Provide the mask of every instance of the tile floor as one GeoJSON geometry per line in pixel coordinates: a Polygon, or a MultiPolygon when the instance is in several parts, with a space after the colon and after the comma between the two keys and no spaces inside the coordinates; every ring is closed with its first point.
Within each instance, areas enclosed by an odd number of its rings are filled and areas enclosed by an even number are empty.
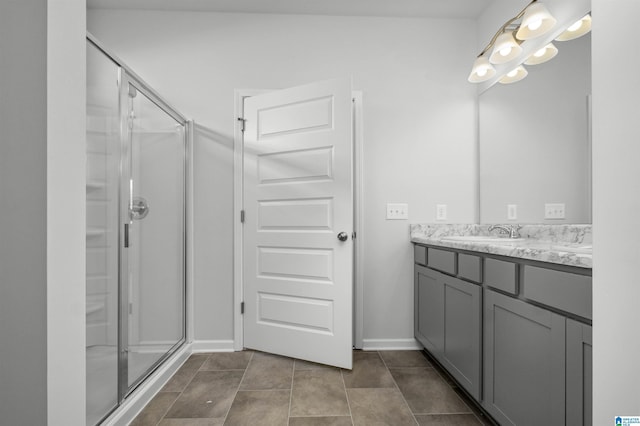
{"type": "Polygon", "coordinates": [[[492,423],[474,408],[449,379],[419,351],[354,351],[353,371],[344,370],[259,352],[245,351],[230,353],[193,354],[179,370],[130,425],[137,426],[179,426],[237,425],[266,426],[287,425],[291,426],[342,425],[433,425],[444,426],[491,425],[492,423]]]}

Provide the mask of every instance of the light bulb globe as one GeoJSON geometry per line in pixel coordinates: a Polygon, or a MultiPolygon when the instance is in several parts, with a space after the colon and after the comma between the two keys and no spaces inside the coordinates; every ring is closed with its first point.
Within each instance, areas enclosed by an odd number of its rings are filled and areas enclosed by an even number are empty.
{"type": "Polygon", "coordinates": [[[489,58],[489,61],[494,64],[502,64],[510,61],[514,59],[522,53],[522,49],[513,36],[513,32],[504,32],[498,36],[494,44],[493,50],[489,58]]]}
{"type": "Polygon", "coordinates": [[[556,38],[557,41],[567,41],[575,39],[580,37],[590,32],[591,28],[592,20],[591,15],[588,14],[567,28],[567,30],[565,31],[556,38]]]}
{"type": "Polygon", "coordinates": [[[511,84],[519,81],[523,79],[528,75],[528,71],[521,65],[520,65],[502,77],[499,81],[502,84],[511,84]]]}
{"type": "Polygon", "coordinates": [[[529,65],[535,65],[543,63],[548,61],[554,57],[558,54],[558,50],[553,43],[550,43],[543,47],[544,48],[539,49],[528,57],[524,63],[524,64],[529,65]]]}
{"type": "Polygon", "coordinates": [[[521,24],[515,36],[520,40],[527,40],[539,37],[551,31],[555,25],[557,21],[548,10],[541,2],[536,2],[529,5],[525,10],[521,24]]]}
{"type": "Polygon", "coordinates": [[[473,65],[472,70],[467,80],[472,83],[480,83],[486,81],[490,79],[496,74],[496,70],[486,57],[480,56],[475,60],[473,65]]]}

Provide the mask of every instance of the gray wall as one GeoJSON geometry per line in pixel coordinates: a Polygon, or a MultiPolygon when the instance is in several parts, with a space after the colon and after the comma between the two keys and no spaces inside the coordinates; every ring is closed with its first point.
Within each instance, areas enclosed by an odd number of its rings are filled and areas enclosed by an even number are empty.
{"type": "Polygon", "coordinates": [[[640,12],[640,3],[636,0],[593,0],[593,103],[594,205],[593,216],[594,244],[593,297],[593,357],[594,363],[593,400],[594,406],[593,425],[614,424],[614,417],[619,415],[640,416],[640,392],[637,381],[640,376],[640,364],[637,357],[640,352],[638,305],[640,298],[640,285],[638,275],[638,260],[640,256],[640,229],[638,222],[640,207],[640,150],[638,125],[640,88],[633,71],[640,67],[637,45],[637,33],[634,23],[640,12]]]}
{"type": "Polygon", "coordinates": [[[47,188],[46,175],[47,133],[46,82],[47,75],[46,64],[46,22],[47,0],[17,0],[0,2],[0,50],[2,57],[0,85],[0,237],[0,359],[0,423],[4,425],[44,425],[47,418],[47,357],[46,218],[47,188]]]}
{"type": "Polygon", "coordinates": [[[364,151],[364,313],[364,345],[413,343],[413,296],[412,251],[408,236],[408,222],[434,222],[437,204],[448,204],[449,222],[472,222],[476,220],[475,86],[464,84],[475,48],[475,28],[472,21],[395,18],[370,18],[296,15],[275,15],[89,10],[89,30],[133,68],[175,106],[201,126],[195,133],[195,340],[233,340],[233,251],[233,177],[234,89],[277,89],[336,77],[353,76],[354,89],[363,91],[364,151]],[[409,221],[385,221],[386,202],[409,202],[409,221]]]}
{"type": "Polygon", "coordinates": [[[85,389],[84,349],[85,337],[85,299],[84,282],[85,260],[85,52],[85,3],[81,0],[23,0],[0,2],[0,50],[1,54],[0,107],[0,243],[0,423],[10,425],[63,425],[84,423],[85,389]]]}
{"type": "Polygon", "coordinates": [[[47,373],[48,426],[85,424],[85,411],[86,273],[86,18],[85,0],[48,0],[47,7],[47,244],[47,373]]]}

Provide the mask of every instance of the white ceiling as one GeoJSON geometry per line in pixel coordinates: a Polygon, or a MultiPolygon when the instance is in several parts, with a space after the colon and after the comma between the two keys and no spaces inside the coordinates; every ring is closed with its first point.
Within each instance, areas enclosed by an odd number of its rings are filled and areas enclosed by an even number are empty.
{"type": "Polygon", "coordinates": [[[474,19],[494,0],[87,0],[87,8],[118,9],[170,10],[253,13],[301,14],[352,16],[425,17],[430,18],[469,18],[474,19]]]}

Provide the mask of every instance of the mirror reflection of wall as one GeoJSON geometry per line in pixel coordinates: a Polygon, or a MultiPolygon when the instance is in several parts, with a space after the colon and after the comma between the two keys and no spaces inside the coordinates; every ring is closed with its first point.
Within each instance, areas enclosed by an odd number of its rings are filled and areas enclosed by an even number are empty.
{"type": "Polygon", "coordinates": [[[527,67],[530,75],[522,81],[507,85],[497,84],[479,96],[480,206],[480,223],[514,222],[555,224],[560,223],[591,223],[591,157],[589,96],[591,92],[591,36],[587,35],[574,40],[554,43],[560,52],[555,58],[543,64],[527,67]],[[545,219],[545,204],[565,204],[565,219],[545,219]],[[508,219],[508,205],[516,205],[517,219],[508,219]]]}

